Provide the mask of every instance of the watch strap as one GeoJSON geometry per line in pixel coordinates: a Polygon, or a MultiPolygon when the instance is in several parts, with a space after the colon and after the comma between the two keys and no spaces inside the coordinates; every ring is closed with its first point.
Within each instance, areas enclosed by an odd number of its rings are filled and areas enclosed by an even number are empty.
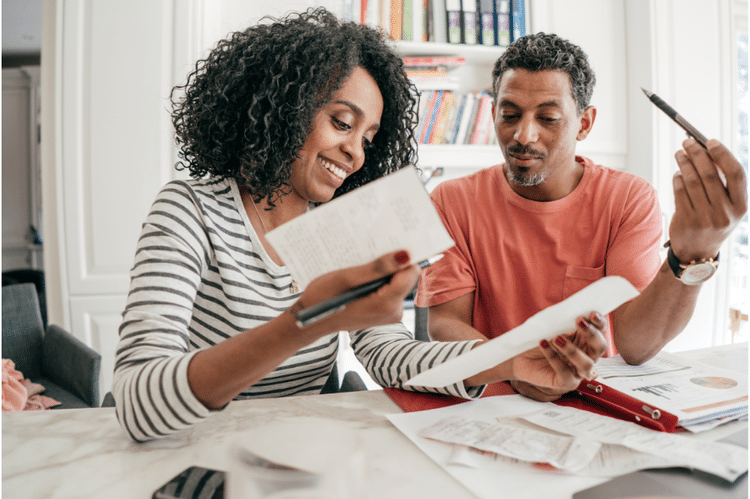
{"type": "Polygon", "coordinates": [[[706,258],[698,260],[694,260],[686,264],[681,263],[674,253],[669,240],[663,245],[668,248],[667,261],[676,278],[680,279],[686,268],[690,267],[690,266],[702,263],[714,263],[718,264],[720,254],[717,253],[716,257],[712,258],[706,258]]]}

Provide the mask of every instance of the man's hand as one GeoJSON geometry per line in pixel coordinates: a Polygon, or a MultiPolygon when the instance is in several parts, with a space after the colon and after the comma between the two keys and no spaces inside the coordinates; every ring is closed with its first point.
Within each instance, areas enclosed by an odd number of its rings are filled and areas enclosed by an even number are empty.
{"type": "Polygon", "coordinates": [[[567,335],[560,335],[551,342],[543,340],[538,347],[523,353],[512,359],[512,371],[513,377],[510,381],[511,386],[520,393],[533,399],[546,402],[558,399],[564,394],[577,388],[582,379],[594,379],[597,375],[594,363],[606,352],[607,344],[604,333],[607,327],[606,319],[594,311],[587,320],[582,317],[578,319],[578,327],[576,331],[567,335]]]}
{"type": "Polygon", "coordinates": [[[675,156],[680,170],[674,177],[673,182],[675,201],[675,213],[671,221],[669,230],[670,242],[675,256],[684,263],[705,258],[714,258],[718,254],[720,246],[743,217],[747,210],[747,183],[743,168],[725,146],[715,140],[708,140],[707,151],[691,138],[683,143],[684,150],[678,151],[675,156]],[[726,178],[726,188],[720,177],[720,172],[726,178]]]}

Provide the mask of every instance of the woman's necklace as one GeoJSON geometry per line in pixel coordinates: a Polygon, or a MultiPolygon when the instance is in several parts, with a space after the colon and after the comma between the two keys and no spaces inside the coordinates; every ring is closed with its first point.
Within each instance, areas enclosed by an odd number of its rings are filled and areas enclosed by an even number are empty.
{"type": "MultiPolygon", "coordinates": [[[[265,238],[265,236],[268,231],[266,227],[262,217],[261,217],[256,204],[252,199],[251,202],[255,210],[257,216],[260,222],[264,232],[263,234],[265,238]]],[[[290,284],[289,289],[291,293],[295,294],[299,292],[299,287],[296,281],[293,277],[290,284]]]]}

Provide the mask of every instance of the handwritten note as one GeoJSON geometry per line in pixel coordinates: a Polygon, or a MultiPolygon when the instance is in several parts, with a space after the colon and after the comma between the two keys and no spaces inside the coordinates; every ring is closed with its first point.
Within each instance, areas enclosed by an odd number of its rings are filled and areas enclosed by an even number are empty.
{"type": "Polygon", "coordinates": [[[452,247],[454,243],[444,226],[428,195],[414,167],[406,167],[333,200],[269,232],[266,237],[280,256],[299,285],[304,288],[315,278],[326,273],[343,268],[364,264],[388,252],[405,249],[410,253],[413,263],[423,261],[452,247]]]}

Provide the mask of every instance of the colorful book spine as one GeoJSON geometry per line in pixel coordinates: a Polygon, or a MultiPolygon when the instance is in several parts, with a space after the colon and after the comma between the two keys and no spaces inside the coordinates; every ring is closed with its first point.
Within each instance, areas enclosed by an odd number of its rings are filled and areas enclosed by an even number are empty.
{"type": "Polygon", "coordinates": [[[466,61],[465,57],[457,56],[418,56],[414,57],[404,57],[403,60],[404,66],[409,67],[424,67],[447,66],[455,66],[464,64],[466,61]]]}
{"type": "Polygon", "coordinates": [[[429,136],[431,120],[435,121],[433,115],[436,109],[436,105],[438,102],[440,91],[432,91],[429,99],[426,105],[422,120],[421,118],[422,124],[418,140],[418,144],[424,144],[428,136],[429,136]]]}
{"type": "Polygon", "coordinates": [[[462,21],[461,0],[446,0],[446,12],[447,34],[447,43],[458,44],[462,43],[462,21]]]}
{"type": "Polygon", "coordinates": [[[441,104],[437,114],[437,120],[431,136],[429,140],[429,144],[442,144],[444,140],[447,124],[455,102],[455,94],[449,92],[445,92],[441,101],[441,104]]]}
{"type": "Polygon", "coordinates": [[[462,112],[462,116],[456,136],[453,142],[455,144],[466,144],[466,138],[469,134],[469,130],[473,123],[475,115],[477,94],[473,93],[474,94],[467,94],[465,106],[462,112]]]}
{"type": "Polygon", "coordinates": [[[417,108],[417,113],[418,121],[417,126],[414,131],[414,137],[418,144],[419,143],[424,125],[425,121],[425,116],[427,105],[433,92],[429,91],[421,91],[419,95],[419,102],[417,108]]]}
{"type": "Polygon", "coordinates": [[[516,40],[524,36],[525,36],[525,5],[524,0],[511,0],[511,13],[510,17],[511,33],[511,43],[516,40]]]}
{"type": "Polygon", "coordinates": [[[429,40],[438,43],[448,43],[446,11],[446,0],[435,0],[428,3],[431,5],[431,18],[433,27],[434,35],[435,36],[429,40]]]}
{"type": "Polygon", "coordinates": [[[462,35],[463,43],[469,45],[476,45],[478,40],[478,20],[477,5],[476,0],[461,0],[462,8],[462,35]]]}
{"type": "Polygon", "coordinates": [[[473,132],[470,140],[470,144],[475,145],[483,145],[483,138],[485,134],[485,123],[488,115],[491,111],[491,103],[485,97],[484,93],[479,99],[479,103],[477,115],[474,126],[473,132]]]}
{"type": "Polygon", "coordinates": [[[479,25],[480,31],[479,38],[482,45],[491,46],[496,45],[495,41],[496,37],[495,32],[495,21],[494,6],[495,0],[477,0],[479,15],[479,25]]]}
{"type": "Polygon", "coordinates": [[[454,95],[454,100],[451,111],[448,117],[447,123],[446,123],[441,143],[446,144],[453,144],[455,139],[457,125],[461,110],[465,102],[466,95],[454,95]]]}
{"type": "Polygon", "coordinates": [[[368,0],[360,0],[360,24],[364,25],[367,24],[368,20],[368,0]]]}
{"type": "Polygon", "coordinates": [[[414,41],[413,25],[414,19],[414,0],[402,0],[402,41],[414,41]]]}
{"type": "Polygon", "coordinates": [[[380,10],[379,15],[379,25],[390,37],[391,25],[391,0],[379,0],[379,7],[380,10]]]}
{"type": "Polygon", "coordinates": [[[402,40],[402,12],[403,4],[402,0],[390,0],[390,31],[391,39],[396,40],[402,40]]]}
{"type": "Polygon", "coordinates": [[[495,0],[495,12],[497,28],[496,29],[496,45],[503,47],[507,47],[510,43],[510,0],[495,0]]]}

